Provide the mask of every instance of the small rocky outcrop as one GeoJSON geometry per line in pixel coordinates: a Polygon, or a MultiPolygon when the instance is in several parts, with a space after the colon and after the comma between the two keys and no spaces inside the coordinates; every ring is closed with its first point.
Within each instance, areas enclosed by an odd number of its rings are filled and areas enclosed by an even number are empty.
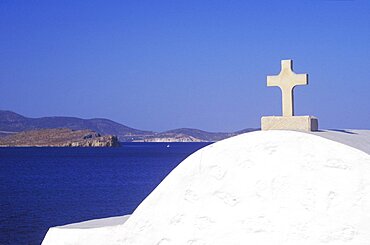
{"type": "Polygon", "coordinates": [[[7,136],[0,139],[0,146],[7,147],[30,147],[34,146],[39,147],[112,147],[119,146],[119,142],[117,137],[112,135],[105,135],[103,136],[91,130],[73,130],[65,128],[60,128],[56,129],[44,129],[28,131],[18,133],[7,136]]]}

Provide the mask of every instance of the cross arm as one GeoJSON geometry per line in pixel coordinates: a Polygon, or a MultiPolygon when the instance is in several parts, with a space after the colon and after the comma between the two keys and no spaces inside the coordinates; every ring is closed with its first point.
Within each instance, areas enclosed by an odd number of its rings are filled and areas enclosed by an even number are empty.
{"type": "Polygon", "coordinates": [[[307,85],[308,83],[308,74],[294,74],[294,80],[295,78],[294,86],[299,85],[307,85]]]}
{"type": "Polygon", "coordinates": [[[281,82],[279,78],[279,76],[275,76],[277,75],[273,76],[267,76],[267,86],[280,86],[281,82]]]}

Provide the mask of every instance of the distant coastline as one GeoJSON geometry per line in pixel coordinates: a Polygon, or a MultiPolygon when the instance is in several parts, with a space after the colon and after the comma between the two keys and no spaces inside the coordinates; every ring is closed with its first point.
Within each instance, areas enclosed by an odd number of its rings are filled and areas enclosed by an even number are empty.
{"type": "MultiPolygon", "coordinates": [[[[116,137],[118,141],[123,142],[214,142],[233,136],[243,133],[258,130],[254,128],[249,128],[234,132],[209,132],[197,129],[185,128],[176,129],[163,132],[146,131],[132,128],[108,119],[99,118],[89,119],[84,119],[73,117],[53,117],[31,118],[26,117],[11,111],[0,110],[0,139],[21,133],[38,130],[53,129],[68,129],[76,131],[81,130],[90,130],[100,135],[101,137],[106,136],[116,137]]],[[[23,142],[27,145],[32,145],[36,146],[36,144],[31,142],[23,142]]],[[[8,138],[13,140],[16,138],[8,138]]]]}

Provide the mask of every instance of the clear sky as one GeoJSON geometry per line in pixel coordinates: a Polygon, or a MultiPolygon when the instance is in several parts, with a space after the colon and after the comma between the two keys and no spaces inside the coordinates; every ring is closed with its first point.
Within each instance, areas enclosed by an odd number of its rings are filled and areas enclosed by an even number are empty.
{"type": "Polygon", "coordinates": [[[313,115],[318,117],[321,128],[370,128],[370,1],[328,1],[318,0],[284,1],[176,0],[144,1],[140,0],[124,1],[34,1],[0,0],[0,109],[11,110],[30,117],[53,116],[75,116],[84,118],[105,117],[135,128],[159,131],[183,127],[191,127],[211,131],[232,131],[250,127],[259,127],[261,115],[281,115],[281,94],[279,88],[266,88],[266,76],[277,74],[280,70],[280,59],[294,59],[295,73],[309,73],[309,86],[300,86],[295,89],[295,107],[297,115],[313,115]]]}

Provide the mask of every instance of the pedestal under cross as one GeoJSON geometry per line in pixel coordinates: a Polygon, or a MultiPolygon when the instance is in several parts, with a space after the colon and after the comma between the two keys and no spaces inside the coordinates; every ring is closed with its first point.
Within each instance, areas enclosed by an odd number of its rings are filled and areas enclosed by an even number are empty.
{"type": "Polygon", "coordinates": [[[294,116],[294,101],[293,90],[295,86],[300,85],[308,85],[308,74],[297,74],[293,72],[292,67],[292,60],[281,60],[281,70],[279,74],[274,76],[267,76],[267,86],[277,86],[281,88],[282,94],[282,112],[283,116],[294,116]]]}

